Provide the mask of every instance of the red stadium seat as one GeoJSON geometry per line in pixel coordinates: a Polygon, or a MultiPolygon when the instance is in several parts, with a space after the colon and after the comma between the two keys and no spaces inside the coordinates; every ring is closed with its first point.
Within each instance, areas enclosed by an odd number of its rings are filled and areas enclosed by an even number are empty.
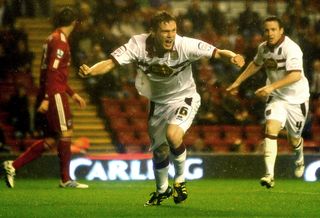
{"type": "Polygon", "coordinates": [[[252,152],[256,151],[259,145],[263,142],[264,138],[264,130],[263,126],[259,125],[249,125],[244,127],[245,141],[246,147],[246,151],[251,152],[252,152]]]}
{"type": "Polygon", "coordinates": [[[147,118],[147,114],[148,115],[146,111],[144,110],[142,105],[138,102],[134,104],[129,104],[127,103],[123,104],[125,113],[126,113],[126,116],[133,117],[143,117],[147,118]]]}
{"type": "Polygon", "coordinates": [[[243,130],[242,126],[232,125],[224,125],[223,124],[222,129],[224,136],[225,141],[230,144],[236,144],[243,140],[243,130]]]}
{"type": "Polygon", "coordinates": [[[278,138],[277,142],[278,144],[278,153],[292,153],[293,149],[292,148],[289,144],[287,139],[285,138],[278,138]]]}
{"type": "Polygon", "coordinates": [[[148,122],[147,118],[131,117],[130,119],[129,117],[130,123],[131,128],[137,131],[147,131],[148,129],[148,122]]]}
{"type": "Polygon", "coordinates": [[[104,111],[107,117],[114,116],[119,116],[117,117],[124,116],[125,116],[125,113],[122,111],[121,106],[122,105],[115,104],[113,105],[105,105],[104,107],[104,111]]]}
{"type": "Polygon", "coordinates": [[[200,126],[201,130],[201,135],[205,138],[215,138],[220,139],[222,135],[221,136],[222,130],[222,129],[220,126],[216,125],[203,125],[205,126],[200,126]]]}
{"type": "Polygon", "coordinates": [[[112,130],[113,131],[126,131],[131,129],[131,128],[128,121],[126,117],[111,116],[110,118],[109,116],[109,123],[110,127],[112,130]]]}
{"type": "Polygon", "coordinates": [[[200,137],[198,133],[199,132],[193,131],[188,131],[185,135],[183,141],[183,143],[187,146],[193,146],[200,137]]]}

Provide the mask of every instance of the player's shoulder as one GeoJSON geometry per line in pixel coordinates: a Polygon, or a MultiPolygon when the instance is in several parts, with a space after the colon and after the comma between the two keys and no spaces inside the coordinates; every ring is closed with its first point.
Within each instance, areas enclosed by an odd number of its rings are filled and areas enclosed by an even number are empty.
{"type": "Polygon", "coordinates": [[[139,44],[146,43],[146,41],[150,34],[144,33],[142,34],[140,34],[131,36],[131,40],[139,44]]]}
{"type": "Polygon", "coordinates": [[[290,37],[286,36],[285,37],[284,43],[287,48],[291,48],[289,47],[300,49],[300,46],[294,41],[290,38],[290,37]]]}
{"type": "Polygon", "coordinates": [[[67,37],[63,34],[64,33],[58,30],[55,30],[55,31],[51,33],[51,34],[48,38],[49,41],[53,43],[58,43],[67,44],[68,42],[67,37]]]}
{"type": "Polygon", "coordinates": [[[175,40],[175,45],[178,47],[194,47],[194,45],[198,45],[200,43],[204,41],[198,39],[185,36],[181,36],[177,34],[175,40]]]}

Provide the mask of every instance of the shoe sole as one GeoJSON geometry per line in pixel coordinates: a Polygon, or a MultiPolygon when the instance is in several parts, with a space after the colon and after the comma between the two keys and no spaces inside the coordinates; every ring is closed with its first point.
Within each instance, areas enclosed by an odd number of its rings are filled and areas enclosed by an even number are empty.
{"type": "Polygon", "coordinates": [[[261,186],[267,186],[265,187],[269,189],[274,187],[274,184],[271,184],[266,181],[260,181],[261,186]]]}
{"type": "Polygon", "coordinates": [[[170,199],[168,198],[172,197],[173,193],[173,189],[171,187],[167,187],[169,188],[169,192],[167,196],[163,196],[160,201],[152,202],[154,203],[149,203],[149,201],[148,201],[143,205],[146,206],[160,206],[162,201],[165,200],[170,199]]]}
{"type": "MultiPolygon", "coordinates": [[[[188,195],[184,195],[186,196],[176,196],[178,197],[174,196],[173,196],[174,203],[177,204],[182,203],[187,199],[188,195]]],[[[177,193],[176,190],[175,192],[177,193]]],[[[174,195],[174,193],[172,194],[174,195]]]]}
{"type": "Polygon", "coordinates": [[[174,196],[174,202],[175,204],[179,204],[185,202],[187,198],[186,196],[184,199],[175,198],[174,196]]]}

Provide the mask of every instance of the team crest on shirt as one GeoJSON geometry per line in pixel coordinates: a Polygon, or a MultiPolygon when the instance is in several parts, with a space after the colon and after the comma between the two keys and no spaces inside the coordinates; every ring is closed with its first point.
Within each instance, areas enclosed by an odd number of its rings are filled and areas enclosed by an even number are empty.
{"type": "Polygon", "coordinates": [[[64,51],[60,49],[58,49],[57,52],[57,57],[61,59],[63,57],[64,53],[64,51]]]}
{"type": "Polygon", "coordinates": [[[199,50],[208,51],[210,51],[211,47],[212,46],[207,43],[201,42],[199,42],[198,46],[199,50]]]}
{"type": "Polygon", "coordinates": [[[147,69],[147,73],[149,73],[157,75],[163,77],[168,77],[173,73],[173,69],[166,65],[167,64],[162,65],[158,64],[154,64],[152,65],[147,69]]]}
{"type": "Polygon", "coordinates": [[[278,66],[278,65],[276,60],[272,58],[267,58],[269,59],[266,59],[264,63],[264,67],[269,70],[276,70],[278,66]]]}

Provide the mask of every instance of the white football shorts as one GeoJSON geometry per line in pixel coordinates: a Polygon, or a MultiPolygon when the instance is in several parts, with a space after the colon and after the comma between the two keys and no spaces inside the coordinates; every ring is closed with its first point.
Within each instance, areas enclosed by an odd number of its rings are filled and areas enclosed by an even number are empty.
{"type": "Polygon", "coordinates": [[[155,149],[160,145],[165,143],[167,144],[166,134],[167,124],[175,124],[182,128],[185,133],[191,125],[196,114],[200,106],[201,102],[200,96],[197,92],[194,95],[177,102],[172,103],[168,104],[150,103],[150,112],[148,124],[149,125],[148,129],[151,140],[151,150],[155,149]]]}
{"type": "Polygon", "coordinates": [[[266,120],[275,120],[280,121],[283,129],[285,127],[289,135],[293,136],[293,137],[297,138],[301,137],[302,132],[307,118],[309,107],[309,102],[307,101],[301,104],[289,104],[288,102],[272,97],[272,98],[269,103],[267,103],[265,111],[265,116],[266,120]]]}

